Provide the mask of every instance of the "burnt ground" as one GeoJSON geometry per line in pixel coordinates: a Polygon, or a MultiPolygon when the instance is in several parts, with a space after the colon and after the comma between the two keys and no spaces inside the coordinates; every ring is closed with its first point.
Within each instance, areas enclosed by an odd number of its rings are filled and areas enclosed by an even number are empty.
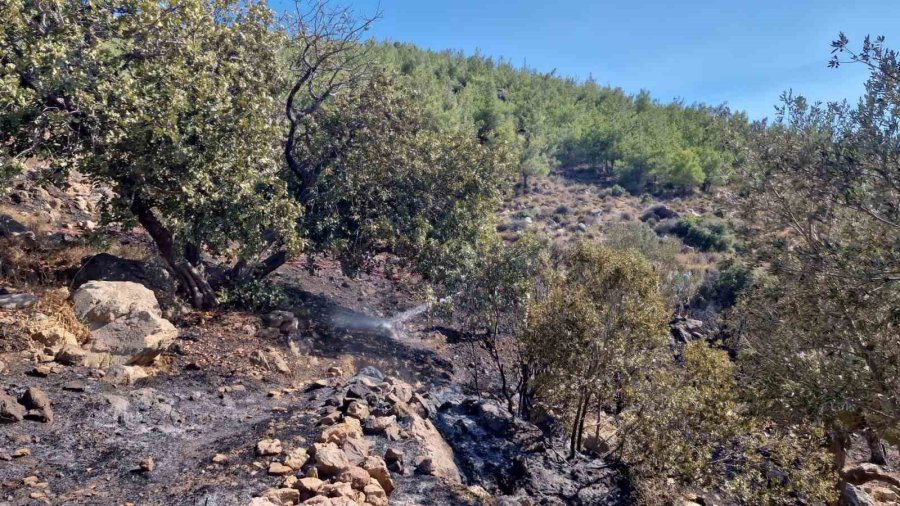
{"type": "MultiPolygon", "coordinates": [[[[343,315],[359,322],[378,321],[366,314],[360,300],[348,308],[328,297],[332,283],[345,295],[353,292],[334,276],[305,277],[305,283],[319,288],[313,293],[297,283],[294,295],[305,300],[302,313],[309,317],[309,325],[293,335],[268,340],[255,335],[258,316],[231,312],[192,314],[183,321],[180,338],[149,377],[130,385],[117,384],[82,367],[60,367],[46,378],[29,375],[35,365],[26,351],[0,357],[8,365],[2,376],[7,393],[18,396],[28,387],[42,388],[52,401],[55,419],[51,425],[29,420],[0,427],[0,504],[153,504],[243,505],[281,480],[266,474],[267,463],[256,458],[252,450],[259,439],[278,431],[286,446],[305,447],[314,440],[319,405],[312,394],[303,392],[312,380],[324,377],[326,369],[336,365],[348,373],[370,365],[425,389],[448,380],[453,366],[436,355],[423,340],[405,333],[392,336],[377,327],[333,328],[332,315],[343,315]],[[274,350],[284,356],[290,367],[288,375],[265,368],[252,358],[256,350],[274,350]],[[156,468],[150,473],[139,472],[139,461],[152,457],[156,468]],[[210,459],[217,454],[229,456],[227,465],[213,464],[210,459]],[[18,449],[27,449],[31,455],[9,459],[18,449]],[[25,484],[28,476],[37,476],[39,487],[25,484]]],[[[410,492],[423,487],[422,478],[411,480],[410,492]]],[[[393,306],[383,296],[378,303],[393,306]]],[[[397,492],[403,496],[402,480],[397,492]]],[[[391,289],[388,282],[379,289],[391,289]]],[[[417,499],[413,504],[428,504],[417,499]]]]}

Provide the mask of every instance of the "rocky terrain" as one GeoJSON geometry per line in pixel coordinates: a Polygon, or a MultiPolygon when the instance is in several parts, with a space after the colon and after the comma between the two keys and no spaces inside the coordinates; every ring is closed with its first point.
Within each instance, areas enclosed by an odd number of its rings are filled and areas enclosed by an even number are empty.
{"type": "MultiPolygon", "coordinates": [[[[293,305],[274,312],[185,311],[174,295],[174,281],[154,260],[141,230],[96,227],[101,191],[74,181],[65,191],[36,180],[28,172],[0,209],[0,271],[3,275],[0,299],[0,505],[57,504],[116,505],[434,505],[629,504],[628,473],[614,462],[587,456],[568,459],[564,442],[553,433],[511,416],[499,402],[470,396],[463,390],[464,361],[446,328],[435,322],[408,287],[416,282],[376,270],[353,279],[344,278],[335,264],[318,260],[311,275],[302,262],[286,265],[275,277],[292,294],[293,305]]],[[[535,192],[510,201],[501,215],[510,228],[534,214],[529,226],[555,230],[562,241],[580,234],[601,234],[607,225],[636,217],[641,205],[636,198],[596,197],[592,184],[554,176],[535,192]]],[[[898,504],[896,476],[885,468],[859,466],[859,473],[882,473],[888,484],[858,488],[859,504],[898,504]]],[[[672,346],[705,336],[702,322],[683,318],[672,322],[672,346]]],[[[713,497],[696,496],[684,504],[717,504],[713,497]]],[[[716,258],[686,252],[707,266],[716,258]]]]}

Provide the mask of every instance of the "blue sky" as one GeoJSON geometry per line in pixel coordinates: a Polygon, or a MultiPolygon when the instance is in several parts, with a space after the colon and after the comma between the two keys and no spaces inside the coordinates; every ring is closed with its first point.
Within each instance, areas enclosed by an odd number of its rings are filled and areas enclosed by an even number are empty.
{"type": "MultiPolygon", "coordinates": [[[[630,0],[520,0],[344,0],[360,15],[381,9],[383,17],[368,35],[381,40],[410,42],[429,49],[454,49],[506,58],[546,72],[556,68],[557,74],[582,78],[592,75],[598,82],[636,92],[645,87],[661,102],[679,98],[688,102],[727,103],[734,109],[747,111],[752,119],[770,116],[781,92],[790,88],[816,101],[859,97],[866,74],[862,68],[846,66],[836,70],[827,69],[830,42],[842,30],[857,44],[867,34],[884,34],[892,47],[900,47],[900,0],[630,0]]],[[[275,8],[289,0],[273,0],[275,8]]]]}

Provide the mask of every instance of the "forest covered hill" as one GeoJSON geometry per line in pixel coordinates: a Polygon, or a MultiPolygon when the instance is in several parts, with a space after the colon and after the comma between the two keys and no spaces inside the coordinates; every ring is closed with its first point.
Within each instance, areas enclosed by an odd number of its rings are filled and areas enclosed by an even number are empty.
{"type": "Polygon", "coordinates": [[[233,0],[11,0],[0,3],[0,432],[0,504],[218,504],[222,505],[549,504],[897,504],[900,500],[900,125],[900,59],[881,37],[851,43],[842,33],[823,53],[823,63],[860,66],[869,72],[864,95],[857,103],[816,104],[786,92],[773,122],[753,122],[723,106],[671,103],[484,57],[364,39],[373,22],[327,0],[298,0],[296,14],[281,16],[264,3],[233,0]]]}

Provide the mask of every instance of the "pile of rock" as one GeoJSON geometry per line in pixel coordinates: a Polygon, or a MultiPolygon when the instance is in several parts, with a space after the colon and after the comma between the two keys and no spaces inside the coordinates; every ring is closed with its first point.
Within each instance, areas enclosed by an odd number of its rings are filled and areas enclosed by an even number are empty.
{"type": "Polygon", "coordinates": [[[263,324],[266,326],[258,332],[259,337],[270,338],[275,338],[282,334],[286,335],[296,332],[300,326],[300,321],[294,314],[289,311],[277,310],[268,314],[263,317],[263,324]]]}
{"type": "Polygon", "coordinates": [[[453,483],[460,483],[459,473],[454,463],[452,451],[428,419],[424,401],[410,385],[398,379],[384,376],[374,368],[367,368],[345,382],[337,375],[341,372],[335,368],[328,379],[313,384],[312,388],[334,387],[334,394],[324,400],[319,424],[322,428],[314,444],[306,448],[298,448],[285,452],[278,439],[265,439],[257,443],[256,455],[274,458],[267,464],[270,475],[284,476],[281,487],[268,490],[250,504],[259,506],[306,504],[325,505],[386,505],[395,485],[392,474],[403,475],[410,472],[405,465],[405,451],[399,447],[387,447],[382,455],[373,455],[373,441],[385,438],[389,441],[408,440],[416,449],[415,466],[416,472],[432,475],[453,483]]]}

